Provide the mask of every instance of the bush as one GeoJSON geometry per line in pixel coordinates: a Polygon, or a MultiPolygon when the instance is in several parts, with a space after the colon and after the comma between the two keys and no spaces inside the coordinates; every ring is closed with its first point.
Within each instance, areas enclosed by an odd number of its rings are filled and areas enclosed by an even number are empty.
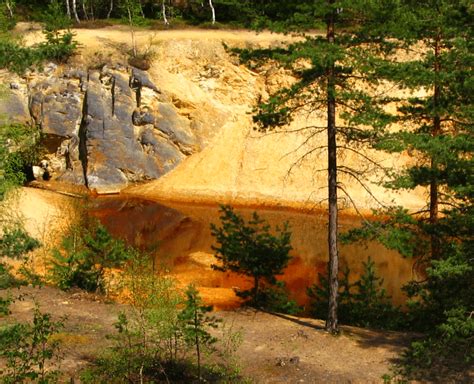
{"type": "MultiPolygon", "coordinates": [[[[389,297],[383,287],[383,279],[377,276],[374,263],[369,257],[367,262],[363,262],[364,272],[360,279],[353,284],[349,283],[350,270],[347,268],[343,271],[343,275],[340,279],[340,286],[338,300],[338,315],[340,323],[363,327],[371,327],[381,329],[400,329],[406,327],[406,320],[400,308],[392,305],[389,297]]],[[[312,302],[312,312],[315,317],[320,318],[324,318],[327,313],[329,293],[329,288],[327,276],[319,274],[319,285],[314,285],[308,289],[308,294],[312,302]]]]}
{"type": "MultiPolygon", "coordinates": [[[[0,126],[0,201],[4,199],[7,193],[14,188],[23,184],[28,180],[28,173],[32,165],[38,161],[42,153],[42,148],[39,144],[40,140],[40,133],[38,129],[18,124],[10,124],[0,126]]],[[[3,58],[1,50],[1,41],[0,44],[0,63],[3,58]]]]}
{"type": "Polygon", "coordinates": [[[106,289],[105,272],[107,268],[121,268],[131,256],[133,251],[132,249],[126,246],[123,240],[116,239],[108,232],[106,228],[95,220],[86,217],[83,221],[71,229],[70,233],[63,238],[62,242],[61,249],[54,249],[51,264],[49,271],[49,276],[54,283],[61,289],[68,289],[74,287],[80,288],[88,291],[105,293],[106,289]]]}
{"type": "MultiPolygon", "coordinates": [[[[203,364],[203,358],[218,352],[212,347],[219,341],[208,332],[209,328],[217,325],[216,321],[207,314],[209,307],[203,306],[196,290],[190,287],[186,292],[186,298],[183,297],[183,292],[177,288],[174,280],[155,270],[149,257],[140,255],[136,252],[123,275],[123,286],[124,294],[130,306],[130,310],[120,314],[116,323],[117,334],[111,336],[115,344],[106,350],[94,363],[92,367],[82,373],[81,377],[82,383],[110,383],[110,377],[114,377],[116,383],[163,382],[193,382],[200,377],[210,382],[226,381],[227,367],[219,361],[220,370],[210,369],[207,364],[203,364]],[[197,366],[190,361],[195,355],[198,362],[197,366]],[[192,353],[194,348],[197,353],[192,353]]],[[[227,350],[233,348],[226,345],[227,350]]]]}
{"type": "MultiPolygon", "coordinates": [[[[40,281],[38,276],[34,272],[28,265],[29,260],[26,255],[33,250],[39,247],[40,243],[29,235],[19,223],[14,223],[14,226],[4,226],[2,229],[2,235],[0,238],[0,256],[20,260],[22,260],[22,264],[18,270],[22,278],[15,277],[11,272],[13,268],[6,263],[0,261],[0,290],[15,288],[31,283],[34,285],[39,285],[40,281]]],[[[0,315],[8,315],[10,305],[14,300],[10,291],[7,291],[6,297],[0,298],[0,315]]]]}
{"type": "Polygon", "coordinates": [[[59,331],[63,326],[62,321],[56,322],[52,321],[50,315],[42,312],[36,307],[32,324],[20,323],[0,327],[0,358],[3,362],[0,373],[4,383],[21,383],[26,382],[53,383],[58,381],[59,372],[56,368],[59,360],[59,354],[58,343],[55,341],[51,341],[51,337],[59,331]]]}
{"type": "Polygon", "coordinates": [[[3,227],[3,234],[0,240],[0,256],[3,256],[15,259],[19,259],[24,257],[28,253],[40,246],[40,242],[32,237],[19,225],[15,225],[12,227],[3,227]]]}
{"type": "Polygon", "coordinates": [[[249,291],[244,291],[237,294],[244,298],[250,297],[249,304],[258,307],[267,307],[264,298],[261,294],[262,285],[268,287],[273,286],[277,283],[276,276],[282,273],[291,258],[289,254],[291,247],[290,240],[291,234],[288,230],[288,223],[285,223],[283,229],[276,228],[277,235],[270,234],[270,226],[254,212],[251,219],[247,222],[229,206],[221,206],[221,219],[222,227],[211,224],[211,233],[216,239],[218,246],[211,247],[216,252],[215,256],[220,264],[212,265],[213,269],[224,271],[230,271],[252,277],[254,281],[254,287],[249,291]]]}
{"type": "Polygon", "coordinates": [[[263,304],[261,305],[266,311],[276,312],[293,315],[300,313],[302,309],[296,302],[296,301],[289,298],[289,293],[284,282],[282,281],[278,281],[272,286],[263,288],[260,294],[260,302],[263,304]]]}
{"type": "Polygon", "coordinates": [[[60,32],[60,30],[68,28],[71,23],[70,19],[66,16],[62,10],[62,5],[56,0],[54,0],[49,3],[47,8],[41,18],[44,24],[44,28],[45,42],[28,47],[26,47],[8,37],[4,37],[0,39],[0,68],[4,68],[16,73],[21,74],[34,65],[40,65],[47,60],[53,60],[59,62],[65,62],[74,52],[78,45],[74,40],[74,34],[68,30],[64,32],[60,32]]]}

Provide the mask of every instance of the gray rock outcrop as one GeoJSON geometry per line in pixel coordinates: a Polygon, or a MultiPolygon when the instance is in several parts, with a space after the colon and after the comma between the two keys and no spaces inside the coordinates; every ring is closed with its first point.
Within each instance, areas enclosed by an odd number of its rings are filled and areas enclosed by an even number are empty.
{"type": "Polygon", "coordinates": [[[187,117],[181,116],[176,108],[154,83],[146,72],[136,69],[129,71],[124,67],[111,68],[105,67],[100,70],[69,69],[63,73],[60,68],[54,68],[46,72],[31,74],[28,83],[22,84],[9,90],[8,98],[2,102],[1,112],[10,120],[22,123],[33,123],[39,126],[43,135],[43,143],[48,153],[47,158],[53,179],[78,184],[83,184],[99,193],[111,193],[118,192],[129,184],[158,178],[171,170],[185,158],[202,147],[192,127],[197,125],[187,117]]]}

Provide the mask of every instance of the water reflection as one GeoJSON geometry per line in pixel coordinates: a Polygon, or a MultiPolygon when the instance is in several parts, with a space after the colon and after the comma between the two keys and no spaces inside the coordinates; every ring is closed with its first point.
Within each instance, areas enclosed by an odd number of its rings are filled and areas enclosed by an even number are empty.
{"type": "MultiPolygon", "coordinates": [[[[210,223],[219,224],[219,207],[170,203],[165,205],[141,200],[112,197],[103,197],[95,200],[92,211],[113,234],[126,238],[129,242],[144,248],[149,248],[156,244],[155,258],[157,263],[165,264],[176,277],[184,284],[195,282],[209,301],[221,307],[231,306],[237,303],[231,288],[247,289],[250,285],[250,281],[234,274],[213,271],[210,266],[214,260],[211,247],[214,241],[210,233],[210,223]]],[[[296,300],[302,304],[306,302],[306,288],[315,282],[318,272],[324,272],[327,261],[327,247],[326,212],[306,213],[288,210],[258,209],[259,215],[273,226],[288,220],[292,233],[293,258],[282,279],[286,282],[296,300]]],[[[384,285],[396,304],[405,301],[399,288],[412,278],[412,261],[401,258],[396,252],[387,250],[376,242],[365,245],[340,246],[341,266],[347,265],[354,273],[355,278],[362,270],[362,263],[369,255],[375,262],[378,273],[385,279],[384,285]]],[[[340,232],[357,225],[357,218],[343,216],[340,220],[340,232]]],[[[248,219],[255,209],[239,208],[235,210],[248,219]]]]}

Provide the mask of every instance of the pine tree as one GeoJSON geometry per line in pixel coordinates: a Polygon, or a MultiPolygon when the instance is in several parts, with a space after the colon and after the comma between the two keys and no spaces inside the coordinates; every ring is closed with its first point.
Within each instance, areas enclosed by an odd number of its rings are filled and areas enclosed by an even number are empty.
{"type": "Polygon", "coordinates": [[[325,25],[326,35],[306,36],[304,41],[293,44],[286,49],[270,50],[263,50],[251,53],[243,52],[244,56],[276,59],[292,69],[298,80],[291,88],[281,90],[260,106],[257,115],[253,118],[261,130],[277,129],[287,126],[295,114],[301,112],[313,113],[319,111],[325,114],[326,122],[324,126],[314,126],[307,127],[310,137],[325,131],[327,135],[326,145],[310,150],[323,149],[327,151],[328,197],[329,306],[326,329],[334,334],[338,329],[337,315],[338,269],[338,189],[347,195],[347,191],[338,179],[338,174],[343,174],[353,179],[367,189],[361,170],[355,169],[346,164],[338,165],[338,156],[344,151],[349,151],[362,157],[367,163],[376,167],[376,163],[358,150],[358,146],[376,138],[386,125],[387,116],[374,96],[371,86],[371,73],[365,73],[366,69],[372,70],[367,64],[368,56],[380,54],[381,44],[385,31],[381,22],[389,11],[392,1],[344,1],[329,0],[325,1],[303,1],[298,3],[293,17],[287,18],[287,23],[279,22],[274,25],[280,30],[300,31],[325,25]],[[375,121],[377,125],[367,126],[375,121]],[[301,61],[305,61],[305,66],[301,66],[301,61]]]}
{"type": "Polygon", "coordinates": [[[270,231],[270,226],[254,212],[251,219],[247,222],[229,206],[221,206],[221,218],[222,227],[211,224],[211,233],[216,238],[217,246],[213,246],[216,259],[220,262],[219,265],[212,265],[213,270],[230,271],[254,278],[254,287],[250,292],[246,291],[239,293],[243,297],[251,296],[251,304],[258,307],[266,304],[261,297],[262,286],[266,284],[271,286],[277,284],[276,277],[286,268],[291,257],[289,253],[291,249],[291,234],[288,229],[288,223],[281,229],[277,227],[275,236],[270,231]]]}
{"type": "Polygon", "coordinates": [[[398,52],[407,53],[408,59],[400,60],[394,55],[390,61],[378,62],[378,75],[412,93],[410,97],[391,99],[398,107],[392,121],[397,124],[391,132],[378,138],[376,148],[409,155],[413,160],[402,172],[393,174],[387,186],[394,189],[425,188],[427,197],[426,206],[418,212],[409,212],[401,207],[393,207],[383,213],[385,218],[366,225],[350,234],[353,239],[367,238],[381,240],[387,247],[396,249],[406,256],[415,256],[423,267],[422,281],[412,281],[405,289],[409,296],[416,299],[412,304],[413,327],[430,332],[425,341],[414,343],[408,355],[414,365],[428,367],[435,363],[441,364],[440,372],[458,368],[463,359],[469,362],[474,358],[472,339],[474,335],[474,321],[472,317],[474,280],[472,257],[474,225],[474,164],[473,160],[474,142],[474,110],[473,105],[474,85],[472,71],[474,65],[473,40],[474,9],[469,1],[424,0],[420,1],[403,0],[394,12],[403,16],[391,25],[391,34],[402,45],[398,52]]]}

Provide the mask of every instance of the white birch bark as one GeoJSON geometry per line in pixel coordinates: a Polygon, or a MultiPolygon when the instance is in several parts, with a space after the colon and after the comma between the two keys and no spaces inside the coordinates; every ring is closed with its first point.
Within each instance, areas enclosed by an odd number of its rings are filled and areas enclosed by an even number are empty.
{"type": "Polygon", "coordinates": [[[89,20],[88,15],[85,2],[86,2],[86,0],[82,0],[82,7],[85,19],[88,20],[88,18],[89,20]]]}
{"type": "Polygon", "coordinates": [[[131,7],[127,7],[128,16],[129,20],[130,29],[131,33],[132,44],[133,56],[136,57],[137,55],[137,50],[135,38],[135,34],[133,24],[132,14],[130,8],[131,7]]]}
{"type": "Polygon", "coordinates": [[[74,16],[77,23],[80,23],[80,20],[77,13],[77,7],[76,0],[72,0],[72,7],[74,16]]]}
{"type": "Polygon", "coordinates": [[[66,0],[66,9],[67,15],[70,20],[71,17],[70,2],[70,0],[66,0]]]}
{"type": "Polygon", "coordinates": [[[211,9],[212,15],[212,24],[215,24],[216,20],[215,11],[212,1],[213,0],[209,0],[209,5],[211,9]]]}
{"type": "Polygon", "coordinates": [[[113,10],[114,6],[114,1],[112,0],[110,0],[110,5],[109,10],[107,14],[107,19],[109,19],[113,10]]]}
{"type": "Polygon", "coordinates": [[[162,0],[162,14],[164,22],[165,25],[169,25],[169,22],[166,15],[166,11],[165,0],[162,0]]]}
{"type": "Polygon", "coordinates": [[[9,0],[6,0],[5,3],[11,18],[15,17],[14,16],[13,11],[13,9],[11,5],[9,0]]]}

